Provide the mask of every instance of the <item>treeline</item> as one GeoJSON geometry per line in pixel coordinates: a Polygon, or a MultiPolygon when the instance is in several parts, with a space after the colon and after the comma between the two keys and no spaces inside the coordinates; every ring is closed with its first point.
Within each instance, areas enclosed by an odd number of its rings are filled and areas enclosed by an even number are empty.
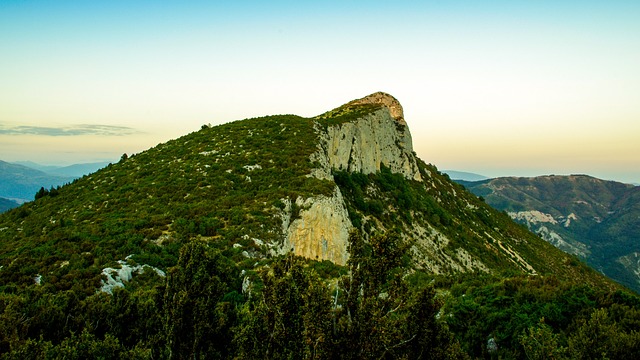
{"type": "Polygon", "coordinates": [[[443,302],[432,287],[411,286],[404,276],[404,254],[406,249],[397,233],[375,236],[366,241],[355,232],[351,238],[349,274],[329,281],[322,279],[308,262],[292,256],[280,257],[254,275],[240,272],[234,263],[202,241],[194,240],[183,246],[177,266],[172,267],[163,286],[141,286],[113,291],[113,295],[100,293],[82,298],[75,292],[46,292],[44,287],[33,286],[20,293],[3,292],[0,296],[0,349],[3,358],[13,359],[48,358],[82,359],[91,358],[262,358],[266,359],[301,358],[325,359],[398,358],[466,358],[461,348],[445,324],[436,318],[443,302]]]}
{"type": "Polygon", "coordinates": [[[486,276],[468,276],[445,286],[450,289],[451,296],[443,310],[447,323],[467,353],[473,357],[548,359],[640,359],[640,298],[628,292],[619,290],[613,292],[595,288],[582,284],[563,282],[552,276],[520,276],[502,279],[486,276]]]}
{"type": "Polygon", "coordinates": [[[258,271],[241,271],[236,263],[202,240],[191,240],[182,247],[177,265],[171,268],[164,283],[159,285],[155,274],[151,272],[140,275],[124,289],[116,289],[112,295],[101,292],[89,295],[74,291],[53,291],[53,287],[32,285],[24,290],[4,285],[0,294],[0,358],[25,360],[46,358],[85,359],[89,358],[176,359],[196,358],[315,359],[453,359],[476,358],[533,359],[596,358],[637,359],[640,353],[640,298],[624,291],[609,292],[544,276],[502,278],[472,274],[455,277],[434,276],[417,271],[408,271],[407,245],[399,234],[392,231],[366,239],[357,232],[351,234],[348,267],[341,268],[326,262],[315,262],[287,255],[264,263],[258,271]]]}

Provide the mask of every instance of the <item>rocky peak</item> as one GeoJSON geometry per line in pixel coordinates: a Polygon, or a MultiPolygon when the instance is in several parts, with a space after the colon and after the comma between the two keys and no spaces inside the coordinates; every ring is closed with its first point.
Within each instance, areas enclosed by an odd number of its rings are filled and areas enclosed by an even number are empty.
{"type": "Polygon", "coordinates": [[[315,177],[331,179],[331,170],[344,170],[352,172],[361,172],[366,174],[378,172],[383,164],[393,172],[400,173],[409,179],[421,180],[421,178],[413,151],[411,135],[404,119],[402,106],[397,99],[387,93],[377,92],[359,99],[354,100],[320,117],[325,117],[329,114],[336,113],[363,105],[383,105],[379,109],[355,119],[318,129],[320,140],[318,152],[312,155],[312,161],[318,162],[321,166],[313,172],[315,177]]]}
{"type": "MultiPolygon", "coordinates": [[[[316,131],[319,140],[316,152],[311,155],[311,161],[319,165],[309,175],[333,181],[332,171],[336,170],[369,174],[378,172],[384,166],[408,179],[422,181],[420,173],[412,146],[411,134],[404,120],[402,107],[397,99],[386,93],[378,92],[362,98],[355,100],[317,118],[319,121],[349,111],[361,105],[381,105],[370,112],[326,127],[316,122],[316,131]]],[[[341,265],[346,264],[349,232],[353,227],[347,210],[347,206],[338,185],[331,197],[323,196],[295,199],[295,205],[301,209],[298,219],[292,219],[292,203],[282,200],[287,205],[282,215],[284,242],[278,252],[283,253],[292,251],[297,255],[313,259],[328,260],[341,265]]]]}
{"type": "Polygon", "coordinates": [[[406,125],[404,118],[403,110],[402,106],[398,100],[391,95],[387,93],[381,92],[376,92],[360,99],[354,100],[346,105],[359,105],[376,104],[380,104],[388,108],[391,115],[396,121],[402,125],[406,125]]]}

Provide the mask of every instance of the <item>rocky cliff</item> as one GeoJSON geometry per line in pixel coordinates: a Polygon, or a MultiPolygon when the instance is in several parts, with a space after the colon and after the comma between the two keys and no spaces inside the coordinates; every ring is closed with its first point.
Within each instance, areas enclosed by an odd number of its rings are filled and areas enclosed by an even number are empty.
{"type": "Polygon", "coordinates": [[[340,265],[345,265],[348,258],[348,243],[349,231],[353,228],[340,189],[336,186],[332,197],[322,196],[312,197],[307,199],[297,198],[294,204],[287,202],[283,215],[283,232],[285,236],[285,240],[279,253],[291,251],[297,255],[316,260],[328,260],[340,265]],[[297,218],[293,210],[294,207],[299,210],[297,218]]]}
{"type": "MultiPolygon", "coordinates": [[[[379,92],[351,102],[333,111],[333,113],[348,111],[352,108],[365,105],[380,105],[378,109],[350,121],[324,127],[318,122],[315,127],[318,137],[317,151],[311,155],[311,161],[318,165],[310,174],[315,177],[333,181],[332,171],[340,170],[356,173],[369,174],[379,172],[382,166],[388,167],[392,172],[401,174],[408,179],[422,180],[413,149],[411,135],[404,119],[402,107],[397,99],[386,93],[379,92]]],[[[341,265],[345,264],[348,257],[347,251],[349,231],[353,228],[340,189],[336,187],[332,197],[321,196],[304,199],[300,198],[296,199],[296,206],[300,208],[299,218],[291,221],[287,220],[288,214],[284,215],[283,231],[286,236],[280,252],[291,250],[297,255],[320,260],[329,260],[341,265]]],[[[291,211],[289,204],[284,213],[291,211]]]]}
{"type": "Polygon", "coordinates": [[[402,174],[409,179],[420,180],[421,177],[413,150],[411,134],[405,121],[402,107],[398,101],[389,94],[379,92],[346,104],[341,108],[347,108],[360,105],[381,105],[379,109],[354,120],[329,126],[325,129],[316,127],[319,137],[318,151],[312,155],[312,160],[319,162],[319,167],[315,171],[313,175],[322,178],[330,178],[332,170],[343,170],[368,174],[380,171],[381,165],[389,167],[391,171],[402,174]]]}
{"type": "MultiPolygon", "coordinates": [[[[459,232],[443,231],[440,227],[445,219],[441,219],[437,214],[427,218],[423,212],[408,209],[417,194],[399,195],[399,188],[388,193],[388,185],[371,183],[359,188],[360,194],[355,194],[343,184],[338,184],[330,196],[299,197],[293,202],[283,199],[287,204],[282,215],[284,240],[276,253],[291,252],[310,259],[329,260],[344,266],[349,256],[348,251],[349,232],[358,227],[366,236],[395,227],[401,229],[401,236],[411,247],[414,265],[434,273],[463,272],[492,272],[487,260],[471,253],[456,239],[469,236],[459,232]],[[372,204],[384,203],[397,205],[380,209],[381,213],[371,213],[372,204]],[[398,196],[408,196],[406,201],[398,205],[398,196]],[[398,218],[398,214],[405,214],[406,218],[398,218]],[[344,191],[351,192],[346,199],[344,191]]],[[[395,173],[404,177],[403,184],[420,188],[419,192],[429,189],[436,189],[433,206],[437,207],[451,196],[461,196],[454,188],[434,177],[426,167],[420,168],[419,161],[413,151],[411,135],[399,102],[389,94],[379,92],[351,102],[315,118],[314,128],[317,135],[317,149],[310,158],[315,167],[309,176],[337,183],[334,174],[340,172],[360,176],[360,181],[369,181],[361,175],[380,174],[384,169],[392,179],[395,173]]],[[[536,269],[518,254],[512,238],[506,239],[504,235],[496,232],[478,231],[472,236],[493,254],[502,253],[514,267],[528,273],[536,273],[536,269]]],[[[483,210],[467,201],[463,205],[465,213],[459,216],[472,218],[483,210]]]]}

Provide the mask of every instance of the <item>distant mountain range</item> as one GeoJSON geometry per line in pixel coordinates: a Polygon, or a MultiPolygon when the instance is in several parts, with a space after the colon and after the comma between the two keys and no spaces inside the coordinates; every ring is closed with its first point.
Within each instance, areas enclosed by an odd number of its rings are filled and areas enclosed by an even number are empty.
{"type": "Polygon", "coordinates": [[[451,170],[443,170],[442,172],[448,175],[452,180],[475,181],[480,181],[485,180],[490,178],[483,175],[482,175],[474,173],[461,171],[451,170]]]}
{"type": "Polygon", "coordinates": [[[0,198],[6,199],[0,207],[0,212],[16,206],[24,202],[33,200],[36,192],[42,187],[47,189],[63,185],[87,174],[94,172],[108,164],[103,162],[97,163],[77,164],[65,167],[41,165],[36,163],[30,162],[11,163],[0,160],[0,198]]]}
{"type": "Polygon", "coordinates": [[[1,213],[12,208],[16,207],[20,205],[19,203],[13,200],[8,199],[0,197],[0,213],[1,213]]]}
{"type": "Polygon", "coordinates": [[[105,162],[79,163],[66,166],[44,165],[30,161],[18,161],[13,164],[21,165],[44,172],[50,175],[69,177],[80,177],[94,172],[108,165],[110,162],[105,162]]]}
{"type": "Polygon", "coordinates": [[[584,175],[558,176],[553,175],[528,178],[516,177],[506,177],[474,182],[457,180],[475,194],[485,199],[487,203],[499,210],[506,211],[515,220],[526,225],[534,232],[557,247],[584,259],[595,268],[618,281],[640,292],[640,187],[613,181],[607,181],[584,175]]]}

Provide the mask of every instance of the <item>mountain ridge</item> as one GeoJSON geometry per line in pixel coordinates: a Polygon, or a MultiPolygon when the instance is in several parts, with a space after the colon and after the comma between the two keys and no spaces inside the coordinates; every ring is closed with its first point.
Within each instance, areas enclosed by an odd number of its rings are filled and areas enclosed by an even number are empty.
{"type": "Polygon", "coordinates": [[[41,171],[24,166],[10,163],[0,160],[0,197],[19,199],[22,201],[31,201],[38,190],[42,187],[47,188],[60,186],[64,184],[72,181],[75,177],[59,176],[51,175],[41,171]]]}
{"type": "MultiPolygon", "coordinates": [[[[619,324],[635,324],[635,314],[640,314],[640,302],[624,288],[520,226],[414,154],[408,126],[384,104],[398,101],[380,92],[311,118],[289,115],[275,115],[209,126],[130,156],[0,215],[0,350],[14,357],[27,353],[42,357],[88,358],[110,354],[114,358],[193,358],[209,356],[225,358],[418,358],[427,353],[436,358],[521,357],[528,353],[520,340],[537,341],[536,330],[583,344],[582,338],[570,334],[575,329],[590,331],[584,323],[594,311],[603,311],[619,324]]],[[[635,332],[617,324],[607,346],[635,332]]]]}
{"type": "MultiPolygon", "coordinates": [[[[22,207],[18,212],[34,214],[20,221],[24,222],[53,206],[59,206],[63,215],[47,216],[48,222],[37,225],[38,231],[19,231],[12,225],[0,235],[14,237],[5,243],[5,249],[26,236],[39,236],[48,244],[51,232],[66,236],[68,225],[81,226],[79,243],[86,242],[87,249],[102,248],[94,236],[117,246],[108,250],[113,257],[102,260],[103,266],[145,248],[151,251],[159,241],[179,241],[184,237],[203,236],[229,245],[240,244],[248,256],[260,259],[289,251],[312,259],[336,261],[340,265],[347,261],[348,233],[358,227],[367,237],[398,227],[411,246],[415,265],[436,273],[476,271],[500,272],[502,268],[527,273],[575,273],[576,269],[562,265],[573,261],[538,238],[509,225],[509,221],[438,173],[437,169],[417,159],[411,146],[411,136],[402,116],[401,107],[395,106],[395,117],[385,103],[394,104],[398,102],[388,94],[376,93],[371,96],[351,102],[315,118],[307,119],[290,115],[244,120],[214,127],[203,126],[201,130],[129,157],[63,187],[56,197],[48,197],[22,207]],[[506,229],[488,226],[493,221],[499,221],[506,229]],[[127,245],[134,239],[139,245],[127,245]]],[[[4,218],[16,217],[15,211],[4,218]]]]}
{"type": "Polygon", "coordinates": [[[637,291],[640,291],[640,266],[635,259],[640,250],[635,244],[640,225],[636,219],[639,213],[637,203],[640,198],[640,191],[634,185],[599,179],[586,175],[571,175],[565,176],[549,175],[529,178],[510,177],[491,179],[478,182],[459,182],[477,195],[481,196],[491,205],[500,210],[507,211],[511,217],[524,224],[548,241],[567,252],[575,254],[585,259],[596,268],[637,291]]]}

